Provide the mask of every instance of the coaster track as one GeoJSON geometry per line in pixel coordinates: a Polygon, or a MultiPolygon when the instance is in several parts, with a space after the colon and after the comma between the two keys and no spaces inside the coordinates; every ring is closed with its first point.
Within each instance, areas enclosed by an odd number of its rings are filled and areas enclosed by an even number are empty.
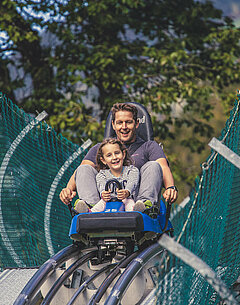
{"type": "Polygon", "coordinates": [[[156,268],[156,264],[162,267],[168,251],[175,255],[201,274],[205,279],[214,289],[218,294],[223,302],[228,305],[235,305],[239,304],[234,296],[224,283],[206,263],[165,234],[163,234],[158,241],[147,247],[141,250],[138,250],[118,261],[97,265],[97,270],[92,270],[92,274],[88,275],[83,281],[79,283],[78,287],[74,287],[74,274],[78,268],[82,267],[86,271],[86,265],[91,265],[91,260],[99,255],[98,249],[88,248],[81,247],[79,244],[74,244],[65,248],[51,258],[43,264],[26,285],[14,303],[14,305],[34,305],[39,304],[43,305],[52,304],[60,305],[85,304],[90,305],[105,304],[103,305],[131,304],[140,305],[156,289],[156,281],[149,282],[149,276],[148,271],[152,268],[156,268]],[[41,303],[35,303],[39,298],[39,294],[41,294],[41,303]],[[99,277],[98,287],[95,287],[95,282],[99,277]],[[142,287],[148,282],[148,289],[142,287]],[[69,259],[74,261],[67,265],[69,259]],[[134,284],[135,279],[139,280],[134,284]],[[66,267],[62,267],[65,263],[66,267]]]}
{"type": "MultiPolygon", "coordinates": [[[[75,291],[74,292],[69,300],[65,304],[69,305],[74,304],[84,304],[78,301],[80,295],[84,293],[91,283],[93,283],[98,277],[102,277],[100,286],[95,290],[87,304],[89,305],[100,304],[118,304],[124,293],[141,269],[157,255],[161,254],[163,252],[163,248],[157,243],[156,243],[142,250],[138,250],[118,261],[120,262],[110,263],[101,267],[97,270],[90,276],[76,289],[70,289],[75,291]],[[106,300],[105,303],[101,303],[104,295],[106,300]],[[116,282],[113,288],[111,288],[114,281],[116,282]],[[106,278],[103,274],[107,274],[106,278]],[[110,287],[110,294],[108,291],[110,287]]],[[[75,244],[74,244],[63,249],[43,264],[30,280],[20,294],[14,304],[15,305],[22,305],[35,304],[35,296],[40,293],[42,294],[42,288],[48,281],[49,276],[52,277],[54,273],[58,270],[72,258],[80,256],[80,258],[75,260],[70,266],[65,268],[61,275],[60,275],[49,289],[45,296],[42,295],[42,305],[53,304],[59,304],[59,297],[54,303],[54,298],[59,291],[63,288],[68,289],[64,285],[68,279],[72,276],[76,270],[86,263],[89,264],[92,259],[98,256],[98,249],[87,249],[75,244]]]]}

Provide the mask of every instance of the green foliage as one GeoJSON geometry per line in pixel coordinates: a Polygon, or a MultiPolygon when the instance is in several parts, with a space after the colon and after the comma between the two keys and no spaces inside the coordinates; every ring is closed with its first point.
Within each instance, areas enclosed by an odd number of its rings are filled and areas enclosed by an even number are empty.
{"type": "Polygon", "coordinates": [[[239,81],[240,30],[234,27],[230,18],[223,18],[221,11],[216,9],[209,0],[203,3],[191,0],[103,0],[99,1],[73,0],[58,1],[4,0],[0,5],[1,14],[0,19],[1,30],[7,34],[2,44],[1,63],[0,85],[13,100],[21,102],[24,109],[32,112],[46,110],[49,114],[49,121],[53,127],[75,142],[79,142],[82,137],[89,137],[95,142],[101,139],[104,123],[98,123],[105,119],[110,108],[115,101],[129,99],[145,104],[151,112],[154,124],[155,136],[161,141],[176,138],[176,130],[188,130],[180,145],[189,147],[192,152],[201,152],[206,144],[206,138],[212,135],[213,129],[209,122],[213,116],[213,106],[208,102],[214,95],[224,104],[227,112],[232,97],[225,88],[239,81]],[[9,77],[7,67],[9,62],[22,72],[13,82],[9,77]],[[86,97],[101,108],[97,118],[93,118],[93,108],[87,106],[86,97]],[[15,89],[22,87],[26,92],[21,101],[15,89]],[[30,91],[26,83],[27,77],[31,79],[30,91]]]}
{"type": "Polygon", "coordinates": [[[87,109],[85,105],[77,100],[74,100],[74,96],[72,96],[72,99],[63,101],[55,106],[54,112],[49,119],[50,126],[55,126],[55,130],[59,133],[66,137],[73,142],[77,143],[81,143],[87,138],[93,138],[97,141],[101,141],[104,131],[103,127],[104,121],[100,123],[95,119],[91,115],[91,110],[87,109]]]}

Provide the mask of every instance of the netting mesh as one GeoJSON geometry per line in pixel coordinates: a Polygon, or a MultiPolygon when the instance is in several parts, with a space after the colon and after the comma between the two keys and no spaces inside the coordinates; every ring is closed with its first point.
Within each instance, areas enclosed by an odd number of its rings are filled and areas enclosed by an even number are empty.
{"type": "Polygon", "coordinates": [[[0,181],[0,263],[1,267],[11,267],[34,266],[42,264],[51,255],[71,243],[68,237],[68,232],[71,220],[70,214],[67,207],[63,205],[58,197],[61,189],[65,186],[69,178],[83,158],[85,151],[61,136],[57,135],[52,128],[43,121],[39,121],[28,115],[21,110],[1,93],[0,98],[0,181]]]}
{"type": "MultiPolygon", "coordinates": [[[[190,196],[190,200],[184,208],[174,218],[173,223],[175,231],[176,240],[199,257],[208,264],[227,285],[229,288],[236,281],[239,275],[240,258],[239,254],[240,246],[239,226],[240,224],[240,191],[239,187],[240,183],[240,170],[222,156],[213,150],[208,160],[203,165],[202,175],[200,179],[196,180],[196,185],[190,196]]],[[[158,297],[158,304],[177,304],[181,305],[192,304],[218,304],[219,300],[218,296],[211,287],[201,275],[179,260],[170,255],[167,263],[166,272],[159,278],[159,285],[157,293],[158,297]]],[[[240,152],[239,141],[240,132],[239,105],[240,95],[238,94],[234,107],[219,140],[239,156],[240,152]]]]}

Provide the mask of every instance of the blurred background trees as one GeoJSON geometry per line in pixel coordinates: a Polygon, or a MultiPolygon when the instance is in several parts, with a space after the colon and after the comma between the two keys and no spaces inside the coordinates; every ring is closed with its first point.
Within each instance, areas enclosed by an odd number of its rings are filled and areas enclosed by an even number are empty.
{"type": "Polygon", "coordinates": [[[2,0],[0,4],[1,51],[0,60],[0,87],[3,92],[27,112],[36,113],[46,110],[49,114],[48,123],[74,143],[80,143],[90,137],[95,143],[102,139],[105,120],[113,102],[130,100],[142,103],[150,110],[153,122],[156,140],[163,143],[181,193],[180,199],[187,195],[196,175],[200,172],[200,163],[204,161],[209,152],[207,145],[212,136],[218,136],[235,99],[236,89],[239,84],[240,48],[239,44],[240,32],[231,19],[227,17],[209,1],[199,2],[191,0],[108,0],[95,1],[65,0],[58,1],[48,0],[43,1],[27,0],[2,0]]]}

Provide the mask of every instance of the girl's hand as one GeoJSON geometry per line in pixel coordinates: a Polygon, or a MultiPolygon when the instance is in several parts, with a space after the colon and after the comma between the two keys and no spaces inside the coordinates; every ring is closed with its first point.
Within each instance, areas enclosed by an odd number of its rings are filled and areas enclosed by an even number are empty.
{"type": "Polygon", "coordinates": [[[122,200],[130,196],[130,192],[127,190],[123,189],[119,190],[117,188],[117,198],[120,200],[122,200]]]}
{"type": "Polygon", "coordinates": [[[102,199],[106,202],[110,200],[111,198],[110,193],[111,195],[110,191],[103,191],[101,195],[102,199]]]}

